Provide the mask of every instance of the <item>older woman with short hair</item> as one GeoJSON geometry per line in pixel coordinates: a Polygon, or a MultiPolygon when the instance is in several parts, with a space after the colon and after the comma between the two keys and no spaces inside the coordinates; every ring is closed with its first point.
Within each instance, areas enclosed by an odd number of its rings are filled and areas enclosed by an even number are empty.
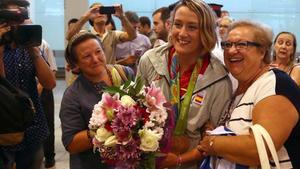
{"type": "Polygon", "coordinates": [[[297,46],[297,42],[296,37],[293,33],[289,32],[280,32],[276,37],[274,41],[273,61],[272,61],[271,67],[276,67],[284,71],[291,76],[291,77],[297,84],[300,88],[300,65],[296,64],[295,63],[295,58],[297,46]]]}
{"type": "Polygon", "coordinates": [[[255,124],[259,124],[267,130],[273,141],[278,154],[280,164],[282,168],[300,168],[300,146],[299,142],[300,138],[300,124],[299,120],[300,104],[300,92],[297,86],[287,74],[277,69],[269,69],[271,45],[272,45],[272,33],[270,29],[260,24],[249,21],[236,21],[230,28],[226,41],[222,42],[225,58],[225,63],[228,69],[239,82],[238,88],[220,123],[224,125],[237,134],[237,136],[207,136],[203,139],[198,147],[204,154],[222,157],[229,161],[248,166],[256,166],[260,165],[257,148],[253,134],[249,128],[255,124]]]}
{"type": "Polygon", "coordinates": [[[217,36],[215,31],[216,23],[214,14],[210,7],[204,2],[200,0],[184,0],[179,2],[173,12],[169,44],[158,47],[148,51],[142,56],[138,69],[138,74],[149,86],[152,82],[157,86],[162,88],[164,94],[171,102],[176,113],[176,125],[172,142],[172,152],[168,153],[165,159],[159,166],[160,168],[173,167],[179,166],[184,169],[190,168],[194,169],[198,168],[199,153],[196,148],[196,146],[201,138],[201,131],[204,127],[204,124],[209,121],[215,126],[219,120],[223,109],[231,96],[231,85],[227,72],[219,60],[212,55],[211,52],[215,45],[217,40],[217,36]]]}
{"type": "Polygon", "coordinates": [[[86,31],[81,31],[73,36],[69,42],[67,47],[65,56],[68,63],[72,68],[76,68],[79,72],[79,76],[66,90],[62,99],[60,113],[59,115],[61,120],[62,134],[62,142],[66,149],[70,154],[70,169],[103,169],[108,168],[101,161],[98,153],[98,155],[94,153],[88,126],[94,105],[98,103],[102,98],[103,88],[109,86],[118,86],[129,78],[133,78],[133,71],[128,67],[117,65],[112,66],[106,64],[106,58],[100,41],[97,36],[86,31]]]}

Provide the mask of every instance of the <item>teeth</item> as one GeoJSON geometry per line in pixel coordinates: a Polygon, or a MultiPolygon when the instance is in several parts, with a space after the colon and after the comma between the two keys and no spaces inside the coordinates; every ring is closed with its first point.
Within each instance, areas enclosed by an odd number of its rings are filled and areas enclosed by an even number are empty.
{"type": "Polygon", "coordinates": [[[179,42],[181,45],[185,45],[189,43],[188,42],[183,40],[179,40],[179,42]]]}
{"type": "Polygon", "coordinates": [[[235,58],[231,58],[230,61],[232,62],[241,61],[242,59],[235,58]]]}

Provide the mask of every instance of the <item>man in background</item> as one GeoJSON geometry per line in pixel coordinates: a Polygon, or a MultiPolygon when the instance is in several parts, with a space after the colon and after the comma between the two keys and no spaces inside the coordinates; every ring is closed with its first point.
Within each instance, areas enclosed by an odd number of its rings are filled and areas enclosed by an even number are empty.
{"type": "Polygon", "coordinates": [[[153,46],[156,40],[156,36],[154,32],[151,27],[151,23],[150,19],[146,16],[143,16],[139,18],[140,25],[139,28],[139,33],[140,33],[148,37],[149,38],[152,45],[153,46]]]}
{"type": "Polygon", "coordinates": [[[170,11],[168,7],[161,7],[153,12],[152,16],[153,20],[153,29],[156,35],[157,39],[154,45],[154,47],[160,46],[161,45],[167,42],[168,42],[168,33],[170,28],[170,24],[169,20],[170,16],[170,11]]]}
{"type": "MultiPolygon", "coordinates": [[[[137,32],[137,36],[134,40],[122,43],[117,45],[116,53],[117,63],[120,64],[131,67],[135,72],[138,61],[140,56],[149,49],[151,48],[151,43],[148,37],[142,34],[138,33],[137,32]]],[[[136,33],[140,23],[139,22],[139,18],[136,12],[128,11],[125,14],[129,21],[136,31],[136,33]]]]}
{"type": "Polygon", "coordinates": [[[95,3],[90,6],[88,11],[82,16],[72,29],[69,30],[65,39],[69,40],[77,33],[82,29],[83,25],[88,21],[92,27],[91,32],[99,37],[102,43],[104,51],[106,58],[107,64],[116,64],[116,57],[115,52],[117,44],[132,40],[136,38],[136,31],[128,20],[124,14],[123,9],[121,4],[114,5],[115,12],[113,15],[118,18],[119,18],[123,27],[124,31],[107,30],[106,25],[107,21],[111,14],[100,14],[99,10],[103,5],[100,3],[95,3]]]}

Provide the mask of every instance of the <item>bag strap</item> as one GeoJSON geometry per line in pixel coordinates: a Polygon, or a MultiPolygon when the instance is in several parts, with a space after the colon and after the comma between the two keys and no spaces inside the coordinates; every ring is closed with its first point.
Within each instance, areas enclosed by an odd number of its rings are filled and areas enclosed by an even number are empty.
{"type": "Polygon", "coordinates": [[[266,141],[266,144],[270,151],[273,159],[276,165],[276,169],[280,169],[279,161],[278,158],[276,150],[273,142],[269,134],[261,125],[257,124],[256,124],[252,126],[251,127],[251,128],[253,132],[258,152],[261,165],[261,168],[266,169],[270,169],[270,165],[268,156],[264,140],[266,141]]]}
{"type": "Polygon", "coordinates": [[[257,129],[258,127],[263,137],[267,144],[272,156],[273,161],[274,161],[277,168],[278,169],[280,169],[279,161],[276,149],[275,148],[274,144],[271,137],[270,136],[266,129],[260,125],[257,125],[257,129]]]}
{"type": "Polygon", "coordinates": [[[259,130],[256,126],[257,125],[253,125],[252,127],[251,125],[251,129],[252,129],[256,144],[257,150],[258,152],[261,165],[261,168],[266,169],[270,169],[269,160],[266,150],[266,149],[263,139],[259,130]]]}

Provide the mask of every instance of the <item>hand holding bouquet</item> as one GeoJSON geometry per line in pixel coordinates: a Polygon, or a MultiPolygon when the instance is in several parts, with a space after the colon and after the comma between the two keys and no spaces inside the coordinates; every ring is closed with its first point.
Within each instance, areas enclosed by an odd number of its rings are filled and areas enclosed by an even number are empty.
{"type": "Polygon", "coordinates": [[[165,98],[161,90],[153,85],[149,87],[144,87],[139,77],[135,82],[126,82],[122,87],[110,87],[106,89],[102,96],[102,100],[94,106],[94,108],[89,126],[90,130],[94,132],[93,144],[95,151],[99,151],[102,159],[105,163],[110,164],[118,168],[155,168],[155,158],[157,153],[161,151],[162,147],[167,147],[167,140],[171,135],[173,126],[171,117],[168,113],[169,109],[165,98]]]}

